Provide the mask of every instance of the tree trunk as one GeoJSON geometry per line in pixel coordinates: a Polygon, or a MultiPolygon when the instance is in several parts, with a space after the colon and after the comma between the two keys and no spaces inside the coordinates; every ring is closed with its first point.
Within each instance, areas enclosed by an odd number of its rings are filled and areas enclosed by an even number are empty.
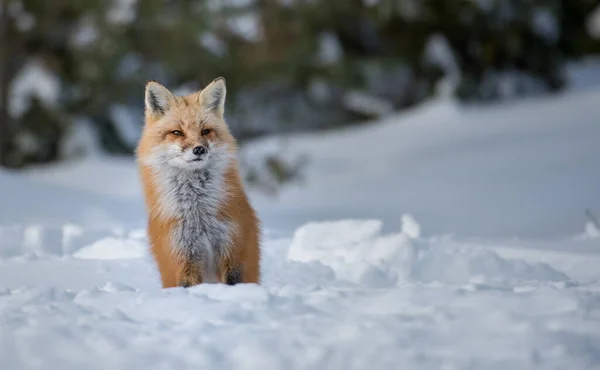
{"type": "Polygon", "coordinates": [[[8,92],[9,78],[9,59],[10,55],[8,50],[9,46],[8,31],[8,8],[7,4],[9,0],[0,0],[0,166],[8,164],[7,163],[9,136],[8,92]]]}

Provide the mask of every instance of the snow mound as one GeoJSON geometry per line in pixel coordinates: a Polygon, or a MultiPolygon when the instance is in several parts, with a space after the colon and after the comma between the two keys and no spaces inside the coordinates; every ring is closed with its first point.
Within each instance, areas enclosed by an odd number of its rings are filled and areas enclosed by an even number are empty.
{"type": "Polygon", "coordinates": [[[383,287],[396,286],[408,282],[436,282],[450,284],[478,283],[485,284],[520,284],[525,281],[567,281],[569,277],[544,263],[529,263],[522,260],[503,259],[493,250],[473,246],[436,243],[420,238],[420,225],[409,215],[404,215],[403,219],[402,232],[386,235],[381,234],[382,222],[378,220],[352,220],[313,222],[304,225],[296,231],[288,252],[288,259],[301,262],[319,262],[333,270],[337,278],[374,287],[383,287]]]}
{"type": "Polygon", "coordinates": [[[133,230],[126,234],[117,229],[106,228],[90,229],[85,229],[77,225],[68,224],[58,227],[42,225],[16,226],[0,226],[0,258],[8,258],[24,256],[71,256],[84,259],[111,259],[140,257],[146,254],[145,232],[141,230],[133,230]]]}
{"type": "Polygon", "coordinates": [[[97,259],[101,260],[108,259],[119,259],[142,258],[147,256],[147,245],[146,241],[140,238],[135,238],[133,234],[128,237],[118,237],[112,236],[104,238],[78,250],[73,255],[74,258],[83,259],[97,259]]]}

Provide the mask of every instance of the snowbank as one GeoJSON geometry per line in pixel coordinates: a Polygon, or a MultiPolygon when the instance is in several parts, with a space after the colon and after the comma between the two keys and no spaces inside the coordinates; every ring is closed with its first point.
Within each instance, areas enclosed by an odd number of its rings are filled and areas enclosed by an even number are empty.
{"type": "Polygon", "coordinates": [[[501,258],[498,254],[488,249],[465,246],[432,244],[425,239],[421,239],[418,232],[419,226],[412,218],[406,216],[401,233],[381,235],[382,222],[378,220],[353,220],[312,223],[300,227],[296,232],[288,254],[290,260],[302,262],[316,261],[330,267],[338,278],[375,287],[386,287],[400,285],[409,282],[434,282],[448,284],[463,284],[471,282],[482,284],[509,285],[526,281],[566,281],[570,279],[564,274],[543,263],[527,263],[521,260],[510,260],[501,258]]]}
{"type": "Polygon", "coordinates": [[[141,249],[146,245],[144,231],[105,231],[105,235],[72,226],[56,229],[42,227],[0,228],[0,344],[0,357],[4,366],[11,369],[56,368],[67,369],[163,369],[175,366],[180,369],[214,368],[231,369],[389,369],[402,362],[404,369],[476,368],[595,368],[600,341],[598,253],[585,257],[594,263],[587,265],[592,281],[575,281],[558,271],[566,260],[557,258],[551,267],[538,261],[546,255],[530,248],[529,262],[517,257],[503,258],[488,246],[421,237],[419,224],[406,214],[400,233],[382,235],[382,221],[353,219],[305,224],[296,231],[293,239],[265,239],[262,283],[231,286],[215,284],[161,290],[154,266],[141,249]],[[35,259],[11,258],[41,249],[35,259]]]}

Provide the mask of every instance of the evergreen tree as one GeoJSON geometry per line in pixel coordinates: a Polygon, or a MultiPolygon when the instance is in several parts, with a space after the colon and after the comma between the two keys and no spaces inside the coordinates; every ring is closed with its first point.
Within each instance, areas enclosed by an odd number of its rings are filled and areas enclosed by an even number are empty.
{"type": "MultiPolygon", "coordinates": [[[[488,102],[513,97],[557,91],[566,86],[562,70],[566,61],[600,52],[600,45],[586,26],[592,13],[598,8],[598,0],[547,0],[532,2],[513,0],[460,1],[453,0],[305,1],[258,0],[238,1],[97,0],[79,1],[0,0],[0,162],[7,166],[21,166],[28,163],[53,161],[71,153],[63,148],[84,127],[103,150],[115,153],[132,153],[142,124],[144,83],[153,78],[181,93],[201,88],[217,76],[226,76],[228,88],[228,120],[240,141],[266,133],[331,127],[380,116],[418,103],[435,94],[447,94],[468,102],[488,102]]],[[[80,149],[92,144],[85,140],[80,149]]]]}

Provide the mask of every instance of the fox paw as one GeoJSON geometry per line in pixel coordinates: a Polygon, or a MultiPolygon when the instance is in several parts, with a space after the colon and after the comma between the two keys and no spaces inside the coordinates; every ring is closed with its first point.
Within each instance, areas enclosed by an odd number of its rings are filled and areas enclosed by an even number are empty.
{"type": "Polygon", "coordinates": [[[242,272],[240,267],[235,267],[237,268],[232,268],[227,271],[226,278],[226,284],[231,285],[235,285],[239,283],[242,283],[242,272]]]}
{"type": "Polygon", "coordinates": [[[188,288],[195,285],[199,284],[199,282],[194,281],[191,279],[187,279],[187,278],[179,281],[178,286],[185,288],[188,288]]]}

